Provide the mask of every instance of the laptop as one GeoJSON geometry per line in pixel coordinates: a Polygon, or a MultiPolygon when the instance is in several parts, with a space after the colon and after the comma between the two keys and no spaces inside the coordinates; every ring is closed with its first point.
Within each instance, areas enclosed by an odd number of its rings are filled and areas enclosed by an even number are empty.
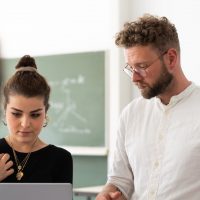
{"type": "Polygon", "coordinates": [[[3,200],[72,200],[73,193],[72,188],[72,184],[68,183],[0,183],[0,199],[3,200]]]}

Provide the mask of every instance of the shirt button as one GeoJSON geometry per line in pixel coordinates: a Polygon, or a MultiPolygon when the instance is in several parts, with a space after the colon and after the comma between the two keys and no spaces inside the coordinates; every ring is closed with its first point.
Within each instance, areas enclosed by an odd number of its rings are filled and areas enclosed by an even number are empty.
{"type": "Polygon", "coordinates": [[[159,137],[160,142],[163,138],[163,135],[160,134],[159,137]]]}
{"type": "Polygon", "coordinates": [[[153,190],[151,191],[150,192],[150,196],[154,196],[155,195],[155,191],[153,190]]]}
{"type": "Polygon", "coordinates": [[[154,166],[156,169],[159,165],[159,162],[157,160],[154,164],[154,166]]]}

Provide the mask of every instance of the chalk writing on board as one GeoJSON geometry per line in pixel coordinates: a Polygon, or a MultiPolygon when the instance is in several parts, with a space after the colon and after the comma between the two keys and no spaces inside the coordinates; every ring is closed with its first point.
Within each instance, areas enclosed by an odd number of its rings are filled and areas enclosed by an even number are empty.
{"type": "Polygon", "coordinates": [[[82,75],[80,74],[75,77],[71,78],[66,78],[62,80],[56,81],[50,81],[49,83],[52,89],[56,91],[59,91],[60,101],[54,99],[50,101],[51,108],[53,111],[55,115],[55,112],[57,116],[52,123],[52,126],[62,133],[85,134],[91,134],[91,130],[88,125],[88,120],[83,116],[79,113],[78,105],[72,96],[73,92],[72,88],[69,86],[78,85],[84,85],[86,78],[82,75]]]}

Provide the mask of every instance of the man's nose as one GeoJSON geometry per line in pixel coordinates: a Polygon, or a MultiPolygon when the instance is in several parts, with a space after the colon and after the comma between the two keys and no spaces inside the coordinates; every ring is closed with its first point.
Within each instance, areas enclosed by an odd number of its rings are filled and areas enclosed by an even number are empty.
{"type": "Polygon", "coordinates": [[[135,82],[141,81],[143,78],[140,74],[140,73],[134,70],[132,76],[132,81],[135,82]]]}

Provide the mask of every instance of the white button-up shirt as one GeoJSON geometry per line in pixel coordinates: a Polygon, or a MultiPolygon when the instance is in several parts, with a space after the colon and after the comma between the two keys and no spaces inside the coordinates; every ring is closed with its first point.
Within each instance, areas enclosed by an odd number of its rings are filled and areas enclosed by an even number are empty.
{"type": "Polygon", "coordinates": [[[138,200],[200,200],[200,88],[192,84],[182,92],[176,96],[172,97],[168,105],[162,104],[159,98],[153,98],[148,100],[140,97],[132,101],[123,111],[120,118],[120,122],[116,144],[116,148],[114,152],[113,161],[109,170],[108,178],[108,182],[117,186],[123,193],[127,199],[138,200]]]}

